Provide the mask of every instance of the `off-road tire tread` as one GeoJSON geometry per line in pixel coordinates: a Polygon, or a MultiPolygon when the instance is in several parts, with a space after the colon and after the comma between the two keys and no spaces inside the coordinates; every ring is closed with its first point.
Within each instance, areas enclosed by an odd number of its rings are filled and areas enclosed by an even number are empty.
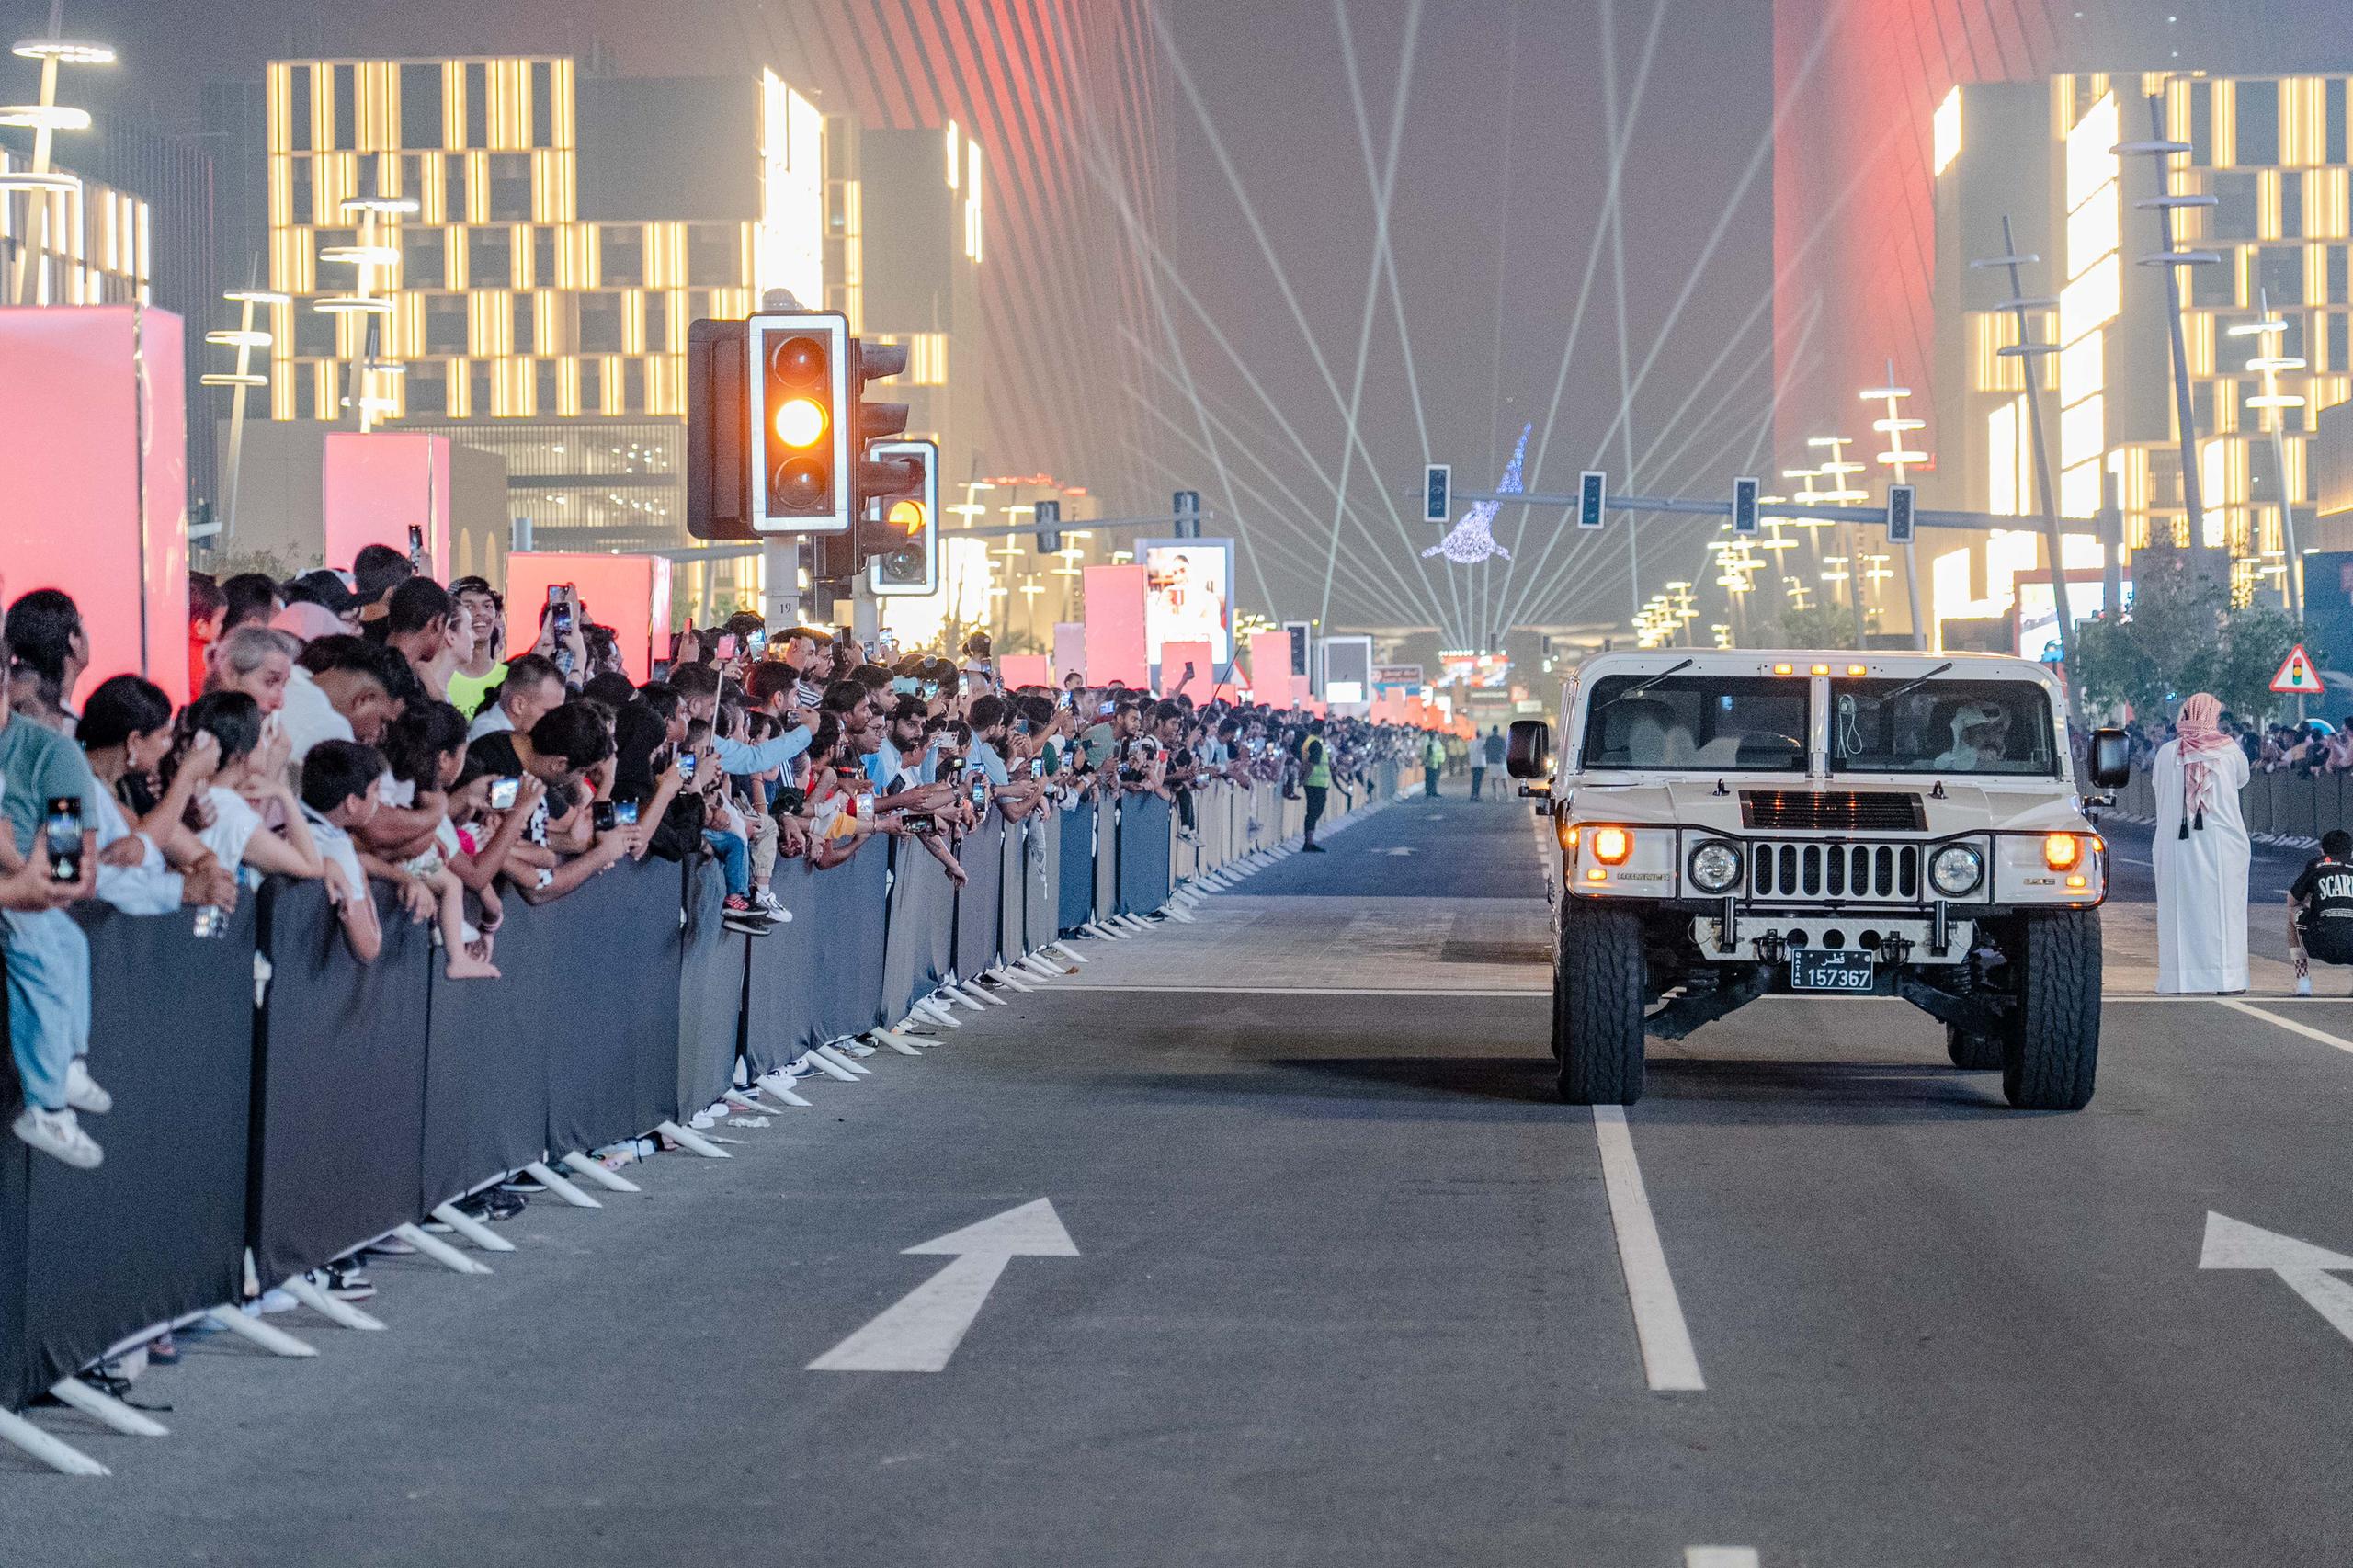
{"type": "Polygon", "coordinates": [[[1555,1043],[1560,1060],[1560,1092],[1569,1103],[1630,1105],[1640,1099],[1644,1079],[1645,962],[1641,921],[1635,911],[1571,899],[1563,912],[1559,958],[1555,973],[1555,1043]]]}
{"type": "Polygon", "coordinates": [[[2017,1013],[2004,1041],[2003,1088],[2010,1106],[2024,1109],[2076,1110],[2089,1103],[2095,1089],[2101,1016],[2102,945],[2096,911],[2033,913],[2021,917],[2019,952],[2012,956],[2020,970],[2017,1013]]]}

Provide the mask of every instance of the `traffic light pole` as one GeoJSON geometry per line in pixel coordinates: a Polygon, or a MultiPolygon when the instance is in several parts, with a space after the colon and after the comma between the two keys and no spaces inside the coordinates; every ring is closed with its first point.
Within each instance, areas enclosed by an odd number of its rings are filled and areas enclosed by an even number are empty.
{"type": "Polygon", "coordinates": [[[798,624],[801,618],[801,535],[789,535],[763,540],[758,547],[763,565],[763,589],[761,613],[767,627],[774,629],[798,624]]]}

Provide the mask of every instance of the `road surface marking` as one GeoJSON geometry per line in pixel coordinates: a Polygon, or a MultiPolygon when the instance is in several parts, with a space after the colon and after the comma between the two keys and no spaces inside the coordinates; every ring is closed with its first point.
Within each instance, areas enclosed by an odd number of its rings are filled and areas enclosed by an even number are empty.
{"type": "Polygon", "coordinates": [[[1171,983],[1067,982],[1055,989],[1063,994],[1084,991],[1245,995],[1398,996],[1435,999],[1459,997],[1549,996],[1549,987],[1527,987],[1472,989],[1450,987],[1441,993],[1424,988],[1396,988],[1209,985],[1171,983]]]}
{"type": "Polygon", "coordinates": [[[952,1255],[955,1260],[810,1365],[807,1369],[835,1371],[938,1371],[945,1369],[1012,1256],[1078,1256],[1078,1252],[1048,1199],[1041,1198],[934,1240],[904,1249],[905,1255],[952,1255]]]}
{"type": "Polygon", "coordinates": [[[1664,1392],[1699,1392],[1705,1386],[1651,1209],[1622,1106],[1594,1106],[1593,1115],[1611,1218],[1649,1389],[1664,1392]]]}
{"type": "Polygon", "coordinates": [[[2273,1024],[2290,1032],[2349,1053],[2353,1053],[2353,1040],[2321,1030],[2233,998],[2218,998],[2222,1006],[2235,1011],[2273,1024]]]}
{"type": "Polygon", "coordinates": [[[2199,1266],[2200,1269],[2268,1270],[2274,1273],[2345,1337],[2353,1341],[2353,1285],[2333,1278],[2331,1270],[2353,1270],[2353,1258],[2209,1210],[2199,1266]]]}
{"type": "Polygon", "coordinates": [[[1697,1546],[1685,1549],[1685,1568],[1759,1568],[1760,1559],[1756,1549],[1742,1547],[1697,1546]]]}

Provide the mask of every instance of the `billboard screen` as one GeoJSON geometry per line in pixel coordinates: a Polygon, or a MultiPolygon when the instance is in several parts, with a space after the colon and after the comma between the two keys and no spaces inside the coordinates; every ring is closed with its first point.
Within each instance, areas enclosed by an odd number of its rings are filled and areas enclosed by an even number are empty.
{"type": "Polygon", "coordinates": [[[1137,541],[1137,558],[1145,571],[1147,657],[1153,665],[1161,663],[1163,644],[1173,642],[1209,642],[1214,661],[1222,668],[1234,657],[1232,639],[1233,542],[1230,540],[1148,540],[1137,541]]]}

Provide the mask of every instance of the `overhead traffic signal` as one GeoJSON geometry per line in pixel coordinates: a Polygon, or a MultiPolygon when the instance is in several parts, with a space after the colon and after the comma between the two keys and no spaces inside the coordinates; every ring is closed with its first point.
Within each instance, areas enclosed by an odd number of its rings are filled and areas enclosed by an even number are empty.
{"type": "Polygon", "coordinates": [[[1200,536],[1200,498],[1199,491],[1180,490],[1173,494],[1173,508],[1175,518],[1173,535],[1179,540],[1197,539],[1200,536]]]}
{"type": "Polygon", "coordinates": [[[1916,505],[1916,486],[1910,484],[1891,484],[1888,491],[1886,516],[1886,537],[1891,543],[1911,543],[1914,538],[1916,505]]]}
{"type": "Polygon", "coordinates": [[[1744,477],[1734,479],[1732,514],[1733,530],[1735,535],[1755,535],[1760,530],[1758,511],[1760,483],[1758,479],[1744,477]]]}
{"type": "Polygon", "coordinates": [[[850,450],[857,466],[857,515],[866,517],[870,509],[865,503],[874,498],[904,494],[918,480],[914,460],[903,455],[888,456],[870,449],[875,443],[901,436],[906,428],[910,413],[908,404],[864,402],[866,383],[896,376],[907,369],[910,350],[905,344],[882,344],[852,339],[849,347],[854,379],[850,383],[855,404],[850,450]]]}
{"type": "Polygon", "coordinates": [[[1603,527],[1606,497],[1606,473],[1596,471],[1584,471],[1580,476],[1579,505],[1577,527],[1586,529],[1597,529],[1603,527]]]}
{"type": "Polygon", "coordinates": [[[880,520],[870,518],[861,528],[861,548],[869,562],[870,586],[876,596],[925,596],[939,590],[938,448],[928,440],[881,441],[872,450],[877,460],[915,463],[919,476],[914,493],[876,499],[880,520]]]}
{"type": "Polygon", "coordinates": [[[1449,464],[1429,463],[1426,465],[1424,492],[1425,503],[1423,520],[1427,523],[1445,524],[1450,520],[1450,495],[1451,470],[1449,464]]]}
{"type": "Polygon", "coordinates": [[[1041,554],[1056,553],[1063,549],[1063,540],[1059,528],[1061,518],[1061,505],[1058,499],[1035,502],[1033,511],[1037,551],[1041,554]]]}

